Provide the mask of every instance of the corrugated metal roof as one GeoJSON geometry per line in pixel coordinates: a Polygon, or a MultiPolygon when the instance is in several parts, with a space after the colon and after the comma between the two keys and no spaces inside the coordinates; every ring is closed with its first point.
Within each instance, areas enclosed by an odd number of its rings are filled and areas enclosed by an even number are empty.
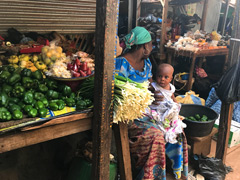
{"type": "Polygon", "coordinates": [[[6,34],[8,28],[15,28],[22,33],[27,32],[34,31],[40,33],[47,33],[53,31],[57,31],[61,33],[69,33],[73,34],[94,32],[95,30],[96,4],[96,0],[37,0],[0,0],[0,34],[6,34]]]}

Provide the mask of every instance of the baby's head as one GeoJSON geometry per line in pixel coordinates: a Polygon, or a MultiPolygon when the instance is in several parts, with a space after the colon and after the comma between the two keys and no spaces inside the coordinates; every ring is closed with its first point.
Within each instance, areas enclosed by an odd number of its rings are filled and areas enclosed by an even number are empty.
{"type": "Polygon", "coordinates": [[[168,88],[171,81],[172,81],[174,69],[170,64],[163,63],[158,66],[156,76],[156,80],[157,84],[163,88],[168,88]]]}

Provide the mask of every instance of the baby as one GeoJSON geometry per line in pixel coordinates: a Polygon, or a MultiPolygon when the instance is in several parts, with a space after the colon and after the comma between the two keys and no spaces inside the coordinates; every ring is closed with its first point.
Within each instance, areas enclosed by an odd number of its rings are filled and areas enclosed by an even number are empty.
{"type": "Polygon", "coordinates": [[[176,143],[177,141],[177,135],[182,133],[184,128],[187,126],[179,119],[179,113],[181,106],[176,101],[174,96],[175,88],[170,82],[172,81],[174,69],[170,64],[160,64],[157,69],[156,78],[156,82],[152,82],[151,84],[155,91],[156,92],[160,92],[157,94],[163,96],[163,100],[162,101],[154,102],[156,103],[149,106],[151,110],[149,115],[155,120],[157,124],[164,133],[166,142],[172,143],[176,143]]]}

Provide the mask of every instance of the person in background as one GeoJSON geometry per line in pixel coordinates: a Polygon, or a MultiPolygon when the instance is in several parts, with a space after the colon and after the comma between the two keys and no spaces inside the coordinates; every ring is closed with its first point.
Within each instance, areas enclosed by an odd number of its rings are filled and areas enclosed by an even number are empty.
{"type": "MultiPolygon", "coordinates": [[[[222,102],[221,101],[217,95],[215,88],[213,87],[209,93],[209,95],[207,99],[206,100],[205,106],[209,107],[215,111],[219,114],[220,114],[221,110],[221,106],[222,102]]],[[[240,101],[236,101],[238,102],[234,102],[234,106],[233,111],[232,120],[236,121],[240,123],[240,101]]]]}
{"type": "MultiPolygon", "coordinates": [[[[186,180],[188,169],[188,163],[187,144],[185,136],[180,136],[178,143],[175,144],[165,143],[164,135],[157,125],[150,121],[149,117],[146,116],[140,119],[136,119],[133,123],[129,125],[129,138],[131,158],[134,164],[133,169],[134,167],[133,173],[134,179],[153,180],[153,179],[166,180],[166,162],[165,153],[173,162],[173,169],[176,179],[181,179],[181,171],[185,175],[183,176],[186,180]]],[[[125,47],[123,55],[116,59],[115,74],[125,77],[137,82],[152,81],[152,66],[150,60],[148,58],[152,50],[152,41],[150,33],[144,27],[135,27],[131,32],[124,37],[125,47]]]]}

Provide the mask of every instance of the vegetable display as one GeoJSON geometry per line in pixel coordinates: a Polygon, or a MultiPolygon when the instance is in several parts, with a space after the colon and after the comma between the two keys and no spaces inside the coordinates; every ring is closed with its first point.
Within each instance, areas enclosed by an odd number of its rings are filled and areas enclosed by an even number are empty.
{"type": "Polygon", "coordinates": [[[205,115],[200,116],[199,114],[195,114],[194,116],[185,117],[186,120],[196,121],[200,121],[205,122],[209,120],[207,116],[205,115]]]}
{"type": "Polygon", "coordinates": [[[48,114],[49,110],[56,111],[61,110],[65,108],[65,106],[74,107],[76,106],[76,110],[83,110],[92,106],[92,100],[85,97],[81,97],[78,92],[78,94],[73,93],[70,87],[62,83],[52,79],[45,78],[41,70],[37,70],[33,72],[26,68],[22,69],[20,68],[14,69],[16,68],[8,66],[0,67],[0,77],[3,77],[0,82],[0,121],[19,120],[28,117],[34,118],[39,117],[43,118],[48,114]]]}
{"type": "Polygon", "coordinates": [[[116,123],[121,122],[125,122],[127,123],[136,119],[143,117],[144,114],[149,105],[153,102],[154,99],[151,92],[147,89],[149,84],[147,81],[143,83],[138,83],[120,76],[115,76],[115,80],[114,97],[113,102],[114,118],[113,122],[116,123]]]}

